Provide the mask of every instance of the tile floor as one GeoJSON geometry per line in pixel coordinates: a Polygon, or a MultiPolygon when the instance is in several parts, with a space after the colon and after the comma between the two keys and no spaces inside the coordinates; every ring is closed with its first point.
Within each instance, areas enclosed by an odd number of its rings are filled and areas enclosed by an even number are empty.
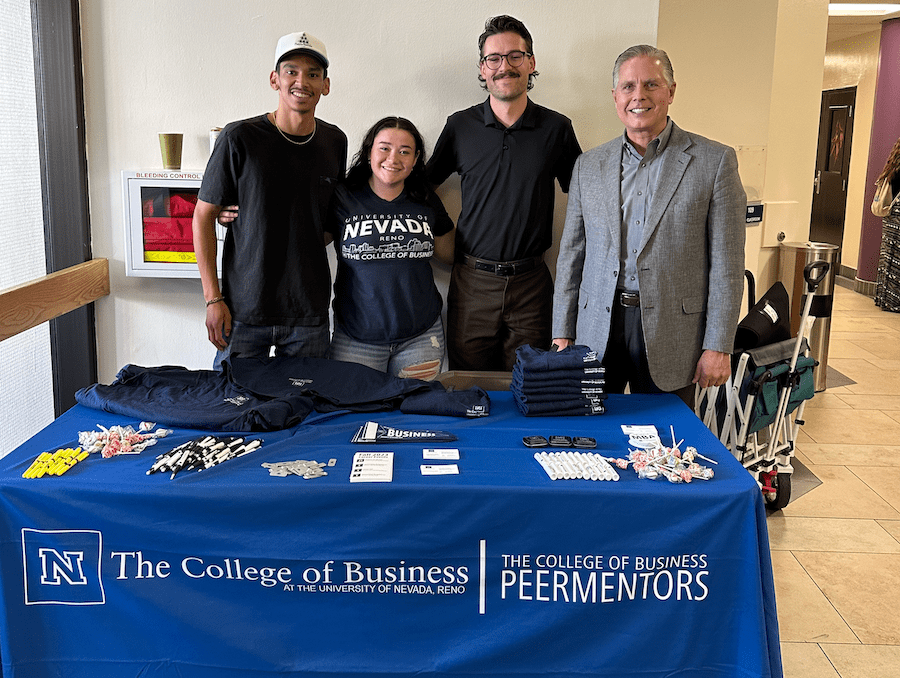
{"type": "Polygon", "coordinates": [[[900,314],[884,312],[869,298],[837,286],[833,312],[828,365],[858,383],[825,390],[808,403],[797,443],[797,456],[823,483],[791,502],[784,510],[770,514],[768,520],[785,678],[900,678],[900,314]]]}

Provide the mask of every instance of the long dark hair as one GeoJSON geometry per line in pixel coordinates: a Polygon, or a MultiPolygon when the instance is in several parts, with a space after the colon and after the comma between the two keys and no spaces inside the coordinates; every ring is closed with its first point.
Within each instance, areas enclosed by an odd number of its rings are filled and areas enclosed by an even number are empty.
{"type": "Polygon", "coordinates": [[[346,176],[346,183],[351,187],[356,188],[366,184],[372,174],[370,163],[370,158],[376,137],[384,129],[399,129],[410,133],[414,140],[416,151],[418,155],[411,173],[405,180],[404,189],[411,199],[418,202],[424,202],[430,190],[425,177],[425,154],[423,138],[413,123],[407,119],[395,116],[390,116],[382,119],[375,123],[364,136],[360,150],[355,156],[346,176]]]}
{"type": "Polygon", "coordinates": [[[883,169],[877,180],[878,181],[886,180],[891,181],[900,168],[900,139],[898,139],[893,146],[883,169]]]}

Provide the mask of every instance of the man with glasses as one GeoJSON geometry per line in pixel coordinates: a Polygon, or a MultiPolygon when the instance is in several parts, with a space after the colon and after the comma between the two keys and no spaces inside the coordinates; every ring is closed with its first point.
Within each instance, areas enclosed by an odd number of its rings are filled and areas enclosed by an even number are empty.
{"type": "Polygon", "coordinates": [[[428,166],[430,181],[439,185],[455,171],[460,174],[462,207],[456,230],[455,258],[448,297],[447,341],[450,370],[512,370],[516,347],[526,344],[549,349],[553,282],[542,255],[552,244],[552,224],[555,193],[554,180],[567,192],[573,163],[581,151],[569,118],[532,102],[527,95],[537,76],[532,38],[523,23],[508,15],[489,18],[479,39],[479,79],[489,94],[487,101],[449,116],[428,166]]]}

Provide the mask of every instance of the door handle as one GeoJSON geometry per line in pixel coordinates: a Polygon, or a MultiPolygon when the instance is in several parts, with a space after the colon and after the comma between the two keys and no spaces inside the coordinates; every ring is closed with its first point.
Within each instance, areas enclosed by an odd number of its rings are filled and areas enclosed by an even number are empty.
{"type": "Polygon", "coordinates": [[[820,195],[819,194],[821,175],[821,170],[817,170],[816,176],[814,180],[814,184],[815,190],[816,195],[820,195]]]}

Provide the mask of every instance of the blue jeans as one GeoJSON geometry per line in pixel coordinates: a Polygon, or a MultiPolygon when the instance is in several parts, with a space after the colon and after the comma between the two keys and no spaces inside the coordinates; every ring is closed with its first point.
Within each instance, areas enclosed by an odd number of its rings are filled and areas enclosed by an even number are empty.
{"type": "Polygon", "coordinates": [[[325,358],[329,344],[328,323],[317,326],[259,326],[246,324],[238,321],[233,321],[231,334],[227,337],[228,345],[224,351],[217,351],[213,368],[220,371],[222,361],[230,356],[241,357],[269,357],[273,348],[276,356],[325,358]]]}
{"type": "Polygon", "coordinates": [[[417,378],[429,381],[434,379],[440,371],[445,347],[443,325],[439,316],[436,321],[429,329],[417,336],[402,342],[381,345],[361,342],[353,339],[336,326],[333,335],[328,357],[335,360],[357,363],[402,378],[417,378]]]}

